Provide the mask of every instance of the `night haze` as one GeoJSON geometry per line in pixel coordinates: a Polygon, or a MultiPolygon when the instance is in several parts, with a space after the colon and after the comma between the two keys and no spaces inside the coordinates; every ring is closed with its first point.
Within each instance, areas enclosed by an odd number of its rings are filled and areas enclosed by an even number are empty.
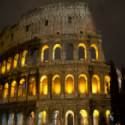
{"type": "MultiPolygon", "coordinates": [[[[125,44],[125,20],[125,1],[123,0],[89,0],[89,6],[93,15],[98,31],[100,31],[102,35],[103,43],[103,47],[105,55],[107,61],[112,60],[115,62],[118,67],[125,66],[125,56],[124,52],[125,44]]],[[[18,21],[22,15],[35,8],[38,8],[45,4],[49,2],[46,0],[15,0],[11,1],[5,0],[1,0],[0,3],[0,28],[1,30],[8,25],[12,25],[18,22],[18,21]]],[[[55,0],[51,0],[51,2],[53,1],[55,0]]]]}

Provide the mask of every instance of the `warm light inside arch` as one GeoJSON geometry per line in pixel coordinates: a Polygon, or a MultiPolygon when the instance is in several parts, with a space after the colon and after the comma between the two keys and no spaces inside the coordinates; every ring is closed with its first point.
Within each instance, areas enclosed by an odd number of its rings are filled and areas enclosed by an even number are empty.
{"type": "Polygon", "coordinates": [[[110,81],[111,79],[109,75],[106,75],[104,78],[104,88],[105,94],[109,94],[110,92],[110,81]]]}
{"type": "Polygon", "coordinates": [[[101,93],[100,92],[100,79],[98,75],[93,75],[92,78],[92,93],[95,94],[101,93]]]}
{"type": "Polygon", "coordinates": [[[40,80],[40,95],[47,95],[48,93],[48,77],[45,75],[41,77],[40,80]]]}
{"type": "Polygon", "coordinates": [[[12,62],[12,58],[9,57],[7,61],[7,71],[10,71],[12,62]]]}
{"type": "Polygon", "coordinates": [[[19,59],[19,54],[17,54],[14,56],[13,67],[16,68],[17,68],[18,63],[19,59]]]}
{"type": "Polygon", "coordinates": [[[47,121],[47,112],[45,111],[43,111],[39,113],[38,119],[38,123],[41,125],[45,125],[47,121]]]}
{"type": "Polygon", "coordinates": [[[18,92],[18,96],[25,96],[26,94],[26,81],[23,77],[19,82],[18,92]]]}
{"type": "Polygon", "coordinates": [[[34,77],[30,77],[29,81],[29,85],[28,90],[29,88],[28,92],[29,90],[29,95],[31,96],[35,96],[36,94],[36,78],[34,77]]]}
{"type": "Polygon", "coordinates": [[[88,92],[88,87],[87,82],[88,84],[87,76],[84,74],[80,74],[79,76],[78,85],[78,89],[80,94],[87,94],[88,92]]]}
{"type": "Polygon", "coordinates": [[[61,93],[61,80],[59,75],[54,75],[52,79],[52,93],[58,95],[61,93]]]}
{"type": "Polygon", "coordinates": [[[61,49],[61,47],[62,49],[61,44],[55,44],[53,48],[53,61],[55,58],[55,53],[56,55],[55,51],[56,53],[56,49],[61,49]]]}
{"type": "Polygon", "coordinates": [[[43,63],[45,59],[44,58],[45,50],[49,49],[49,46],[48,45],[44,45],[42,48],[41,53],[41,60],[43,63]]]}
{"type": "Polygon", "coordinates": [[[26,64],[26,60],[28,52],[27,50],[24,50],[21,57],[21,66],[25,66],[26,64]]]}
{"type": "Polygon", "coordinates": [[[95,109],[93,112],[93,125],[99,125],[99,111],[95,109]]]}
{"type": "Polygon", "coordinates": [[[1,69],[1,73],[4,74],[5,74],[6,70],[6,61],[3,61],[1,69]]]}
{"type": "Polygon", "coordinates": [[[74,76],[70,74],[68,74],[65,79],[65,92],[68,94],[73,94],[74,92],[74,76]]]}
{"type": "Polygon", "coordinates": [[[99,53],[98,48],[96,44],[91,44],[91,46],[90,47],[95,49],[96,59],[97,61],[99,58],[99,53]]]}
{"type": "Polygon", "coordinates": [[[9,93],[9,84],[7,83],[5,83],[3,93],[3,98],[7,98],[9,93]]]}
{"type": "Polygon", "coordinates": [[[16,96],[16,92],[17,90],[16,89],[17,83],[14,79],[14,82],[13,80],[11,84],[10,97],[15,97],[16,96]]]}
{"type": "Polygon", "coordinates": [[[81,125],[88,125],[88,114],[86,110],[81,110],[80,112],[81,116],[81,120],[80,121],[81,125]]]}

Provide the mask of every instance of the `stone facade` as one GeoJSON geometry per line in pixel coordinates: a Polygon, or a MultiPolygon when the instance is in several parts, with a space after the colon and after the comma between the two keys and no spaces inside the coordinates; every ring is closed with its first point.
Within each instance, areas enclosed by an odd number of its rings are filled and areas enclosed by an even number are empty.
{"type": "Polygon", "coordinates": [[[71,3],[67,2],[58,2],[60,3],[55,3],[44,6],[33,11],[22,17],[22,19],[15,25],[4,30],[0,35],[0,51],[1,55],[0,66],[0,125],[41,125],[45,124],[66,125],[98,125],[100,122],[100,117],[104,116],[108,125],[108,120],[107,115],[110,111],[110,98],[108,88],[108,82],[105,76],[109,76],[110,67],[106,64],[101,43],[102,43],[101,36],[97,34],[92,18],[87,5],[85,2],[75,2],[71,3]],[[55,84],[54,89],[52,88],[55,74],[59,77],[55,84]],[[25,82],[20,83],[22,78],[25,82]],[[42,78],[47,78],[42,82],[42,78]],[[87,78],[81,80],[81,77],[87,78]],[[5,86],[7,82],[7,87],[5,86]]]}

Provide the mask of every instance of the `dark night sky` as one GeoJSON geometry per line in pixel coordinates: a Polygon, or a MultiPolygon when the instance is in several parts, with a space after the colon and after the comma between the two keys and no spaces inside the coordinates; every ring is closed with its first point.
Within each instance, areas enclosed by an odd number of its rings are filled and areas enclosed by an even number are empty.
{"type": "MultiPolygon", "coordinates": [[[[112,58],[116,64],[116,65],[120,67],[124,65],[125,67],[125,0],[87,0],[89,1],[89,5],[93,15],[97,28],[101,31],[103,40],[103,47],[105,55],[107,60],[111,60],[112,58]]],[[[39,7],[44,3],[42,2],[46,3],[49,0],[0,0],[0,29],[1,29],[7,25],[14,24],[20,17],[20,16],[24,14],[28,11],[34,8],[39,7]]],[[[53,1],[55,0],[50,0],[53,1]]]]}

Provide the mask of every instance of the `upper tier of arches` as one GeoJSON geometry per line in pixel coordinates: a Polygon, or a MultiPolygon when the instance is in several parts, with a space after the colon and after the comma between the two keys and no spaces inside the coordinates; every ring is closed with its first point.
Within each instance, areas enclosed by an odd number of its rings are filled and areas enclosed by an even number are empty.
{"type": "MultiPolygon", "coordinates": [[[[95,42],[92,42],[90,45],[89,43],[85,41],[73,42],[65,42],[63,43],[59,41],[58,41],[53,44],[52,44],[48,42],[42,44],[38,47],[33,46],[28,48],[29,47],[24,47],[24,49],[20,50],[14,52],[9,55],[9,54],[0,60],[0,74],[4,75],[2,74],[8,73],[11,71],[23,67],[21,68],[28,66],[35,66],[41,64],[46,64],[57,63],[59,64],[71,62],[75,62],[73,61],[82,63],[86,62],[90,63],[95,62],[101,62],[103,63],[104,61],[101,50],[100,45],[95,42]]],[[[15,49],[17,49],[16,47],[15,49]]]]}

